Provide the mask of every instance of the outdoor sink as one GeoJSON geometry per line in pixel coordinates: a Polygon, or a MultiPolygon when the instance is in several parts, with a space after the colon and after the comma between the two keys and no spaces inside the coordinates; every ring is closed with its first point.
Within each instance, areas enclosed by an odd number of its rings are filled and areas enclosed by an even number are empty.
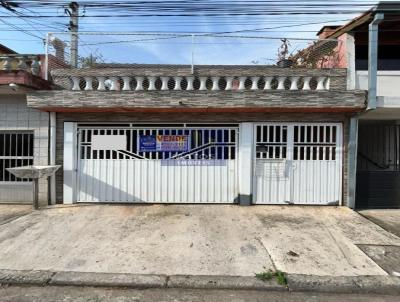
{"type": "Polygon", "coordinates": [[[38,184],[39,178],[46,178],[54,174],[61,166],[59,165],[54,165],[52,166],[26,166],[11,168],[7,168],[6,170],[18,178],[28,178],[33,179],[33,190],[34,204],[33,202],[34,209],[39,209],[38,196],[39,196],[38,191],[38,184]]]}
{"type": "Polygon", "coordinates": [[[27,178],[36,179],[46,177],[48,177],[54,174],[60,167],[60,165],[55,165],[53,166],[26,166],[11,168],[7,168],[7,172],[8,171],[15,176],[19,178],[27,178]]]}

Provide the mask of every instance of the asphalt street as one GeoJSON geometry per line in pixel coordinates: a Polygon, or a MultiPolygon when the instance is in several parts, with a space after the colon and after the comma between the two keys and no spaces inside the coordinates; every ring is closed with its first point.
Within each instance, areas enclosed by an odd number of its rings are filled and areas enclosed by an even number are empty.
{"type": "Polygon", "coordinates": [[[360,301],[367,302],[399,302],[399,296],[355,295],[327,294],[319,293],[281,292],[225,290],[192,290],[170,289],[150,289],[142,290],[111,288],[68,287],[58,287],[54,286],[38,287],[2,286],[0,289],[0,302],[63,302],[103,302],[107,301],[124,302],[196,302],[204,301],[211,302],[240,302],[244,301],[255,302],[335,302],[341,301],[352,302],[360,301]]]}

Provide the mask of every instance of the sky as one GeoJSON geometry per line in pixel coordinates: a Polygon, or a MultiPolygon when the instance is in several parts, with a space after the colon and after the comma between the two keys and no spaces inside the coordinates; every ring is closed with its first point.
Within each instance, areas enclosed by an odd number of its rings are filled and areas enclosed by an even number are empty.
{"type": "MultiPolygon", "coordinates": [[[[103,62],[114,63],[192,64],[271,64],[276,62],[278,48],[281,43],[280,38],[288,38],[290,43],[289,51],[293,53],[307,46],[316,39],[316,32],[324,25],[337,25],[346,23],[368,7],[361,4],[370,4],[374,1],[358,0],[360,7],[355,8],[356,13],[348,14],[295,15],[221,16],[205,16],[200,10],[196,16],[185,17],[169,16],[136,16],[120,18],[116,17],[109,18],[91,17],[105,12],[81,5],[79,27],[79,55],[85,57],[90,55],[101,56],[103,62]],[[225,33],[211,35],[208,33],[225,33]]],[[[68,52],[70,37],[67,28],[69,18],[63,8],[24,6],[16,9],[19,15],[0,7],[0,16],[10,16],[0,19],[0,43],[5,45],[21,53],[45,53],[44,40],[47,33],[64,41],[68,52]],[[45,14],[59,17],[51,18],[23,18],[22,15],[40,16],[45,14]]]]}

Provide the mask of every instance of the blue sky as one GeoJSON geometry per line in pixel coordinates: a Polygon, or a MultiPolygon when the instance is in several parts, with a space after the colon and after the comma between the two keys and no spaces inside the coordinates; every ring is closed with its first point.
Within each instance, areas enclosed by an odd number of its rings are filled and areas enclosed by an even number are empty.
{"type": "MultiPolygon", "coordinates": [[[[291,45],[290,51],[295,51],[302,48],[316,39],[316,32],[325,24],[342,24],[353,18],[359,14],[335,14],[312,16],[307,15],[285,16],[223,17],[207,17],[200,14],[195,17],[146,17],[124,18],[98,18],[84,17],[80,19],[80,32],[97,32],[101,34],[93,35],[80,34],[79,51],[81,56],[87,56],[91,53],[101,54],[106,62],[127,63],[153,63],[190,64],[192,59],[192,51],[195,64],[251,64],[255,61],[261,64],[274,63],[281,36],[289,38],[291,45]],[[205,32],[233,32],[228,35],[236,37],[207,36],[201,35],[205,32]],[[118,32],[130,32],[130,34],[104,34],[104,32],[118,32]],[[143,32],[163,32],[159,35],[147,35],[143,32]],[[180,34],[167,36],[165,34],[178,32],[180,34]],[[250,31],[250,30],[266,28],[262,31],[250,31]],[[141,32],[136,35],[132,32],[141,32]]],[[[1,43],[21,53],[44,53],[44,45],[40,38],[44,38],[47,32],[53,32],[66,31],[66,26],[68,19],[63,10],[42,9],[38,10],[32,9],[18,9],[20,13],[27,15],[50,13],[54,15],[65,16],[65,18],[7,18],[3,19],[9,24],[0,23],[1,43]],[[25,33],[18,31],[18,28],[26,30],[25,33]]],[[[81,8],[81,13],[86,16],[95,15],[97,11],[81,8]]],[[[55,36],[69,43],[69,35],[57,33],[55,36]]],[[[0,15],[12,15],[12,13],[0,8],[0,15]]],[[[359,2],[371,3],[371,1],[360,0],[359,2]]]]}

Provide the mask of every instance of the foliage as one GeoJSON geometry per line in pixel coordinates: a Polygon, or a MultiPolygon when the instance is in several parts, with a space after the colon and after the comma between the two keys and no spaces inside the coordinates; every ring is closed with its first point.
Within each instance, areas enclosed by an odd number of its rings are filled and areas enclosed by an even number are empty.
{"type": "Polygon", "coordinates": [[[104,63],[104,59],[102,55],[100,54],[95,54],[91,53],[89,56],[85,57],[79,57],[78,61],[81,68],[86,68],[95,67],[95,65],[100,63],[104,63]]]}
{"type": "Polygon", "coordinates": [[[278,283],[278,284],[286,286],[287,284],[287,279],[285,273],[280,271],[276,271],[268,270],[269,271],[258,273],[256,273],[255,276],[258,279],[265,282],[266,281],[270,280],[274,277],[275,277],[278,283]]]}

